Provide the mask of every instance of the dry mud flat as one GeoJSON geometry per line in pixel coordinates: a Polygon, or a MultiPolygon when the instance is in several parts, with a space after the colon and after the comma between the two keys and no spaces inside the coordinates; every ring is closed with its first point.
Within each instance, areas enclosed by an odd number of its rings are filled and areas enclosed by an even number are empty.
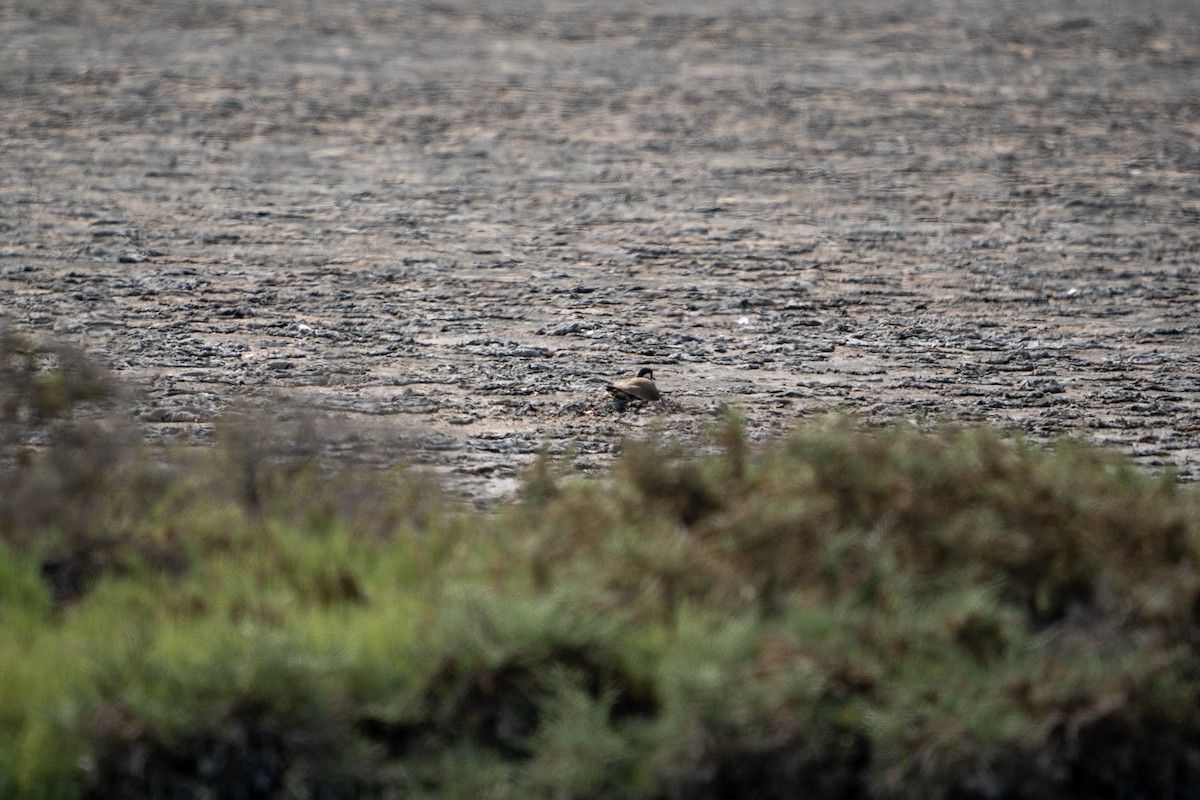
{"type": "Polygon", "coordinates": [[[1200,5],[1190,1],[1016,3],[967,0],[804,2],[408,2],[11,0],[0,7],[0,324],[78,343],[145,390],[138,411],[150,437],[206,440],[216,417],[233,406],[308,407],[349,431],[336,445],[434,465],[475,497],[502,495],[541,444],[573,445],[583,468],[603,466],[622,437],[653,425],[693,438],[726,401],[742,408],[754,438],[768,438],[823,410],[848,409],[871,421],[952,419],[1020,426],[1040,438],[1075,433],[1200,477],[1200,5]],[[638,413],[614,414],[601,384],[651,365],[670,402],[638,413]]]}

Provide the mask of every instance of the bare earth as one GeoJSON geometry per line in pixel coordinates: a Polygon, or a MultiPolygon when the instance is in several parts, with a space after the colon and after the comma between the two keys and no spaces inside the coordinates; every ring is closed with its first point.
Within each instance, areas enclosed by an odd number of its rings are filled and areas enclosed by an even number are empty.
{"type": "Polygon", "coordinates": [[[827,410],[849,410],[866,420],[979,421],[1023,428],[1038,438],[1077,434],[1200,478],[1200,4],[1193,0],[996,2],[992,0],[666,0],[659,2],[316,0],[7,0],[0,12],[0,325],[78,343],[145,390],[137,410],[149,437],[206,441],[217,416],[234,407],[309,408],[352,431],[339,447],[362,446],[434,467],[470,497],[502,497],[541,445],[574,446],[582,469],[602,468],[623,437],[656,426],[684,438],[699,436],[724,402],[741,407],[753,437],[764,440],[827,410]],[[650,365],[668,402],[617,415],[601,385],[650,365]]]}

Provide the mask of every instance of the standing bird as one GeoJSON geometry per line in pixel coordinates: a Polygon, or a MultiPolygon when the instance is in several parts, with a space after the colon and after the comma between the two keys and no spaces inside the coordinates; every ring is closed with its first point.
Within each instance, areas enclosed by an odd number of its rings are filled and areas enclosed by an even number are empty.
{"type": "Polygon", "coordinates": [[[606,391],[613,397],[614,403],[618,411],[623,411],[631,403],[646,403],[659,400],[661,396],[653,379],[653,371],[649,368],[642,368],[636,377],[618,380],[606,386],[606,391]]]}

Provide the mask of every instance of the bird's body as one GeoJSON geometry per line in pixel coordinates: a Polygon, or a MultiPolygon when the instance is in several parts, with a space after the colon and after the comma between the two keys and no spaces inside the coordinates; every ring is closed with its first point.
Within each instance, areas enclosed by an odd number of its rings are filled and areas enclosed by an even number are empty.
{"type": "Polygon", "coordinates": [[[659,400],[661,396],[654,381],[652,369],[642,368],[639,372],[637,377],[618,380],[606,386],[606,390],[613,398],[619,410],[623,410],[628,403],[645,403],[659,400]]]}

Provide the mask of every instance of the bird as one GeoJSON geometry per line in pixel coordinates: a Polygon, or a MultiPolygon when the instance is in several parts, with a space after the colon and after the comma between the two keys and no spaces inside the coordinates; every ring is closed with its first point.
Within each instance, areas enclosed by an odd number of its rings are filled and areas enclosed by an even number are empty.
{"type": "Polygon", "coordinates": [[[649,368],[642,368],[638,373],[637,377],[618,380],[606,386],[606,391],[613,397],[614,403],[619,411],[623,411],[630,403],[646,403],[659,400],[661,396],[654,381],[653,371],[649,368]]]}

